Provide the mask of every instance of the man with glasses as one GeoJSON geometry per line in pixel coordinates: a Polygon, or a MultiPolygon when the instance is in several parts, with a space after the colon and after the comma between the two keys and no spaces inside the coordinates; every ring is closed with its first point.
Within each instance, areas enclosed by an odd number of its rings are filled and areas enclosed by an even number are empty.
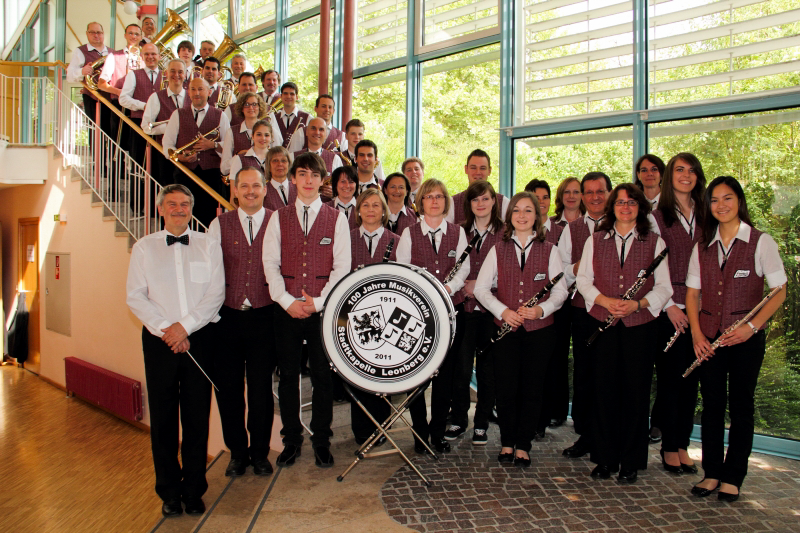
{"type": "MultiPolygon", "coordinates": [[[[465,168],[465,172],[468,178],[468,185],[480,181],[487,181],[492,169],[489,154],[478,148],[469,154],[465,168]]],[[[452,197],[453,205],[447,216],[447,221],[460,226],[466,219],[466,215],[464,209],[464,197],[466,194],[466,189],[452,197]]],[[[510,200],[506,197],[498,193],[497,200],[501,206],[500,218],[504,220],[510,200]]]]}
{"type": "MultiPolygon", "coordinates": [[[[104,45],[104,28],[99,22],[90,22],[87,26],[86,33],[88,44],[81,45],[74,50],[66,75],[67,81],[71,83],[82,83],[87,75],[91,75],[93,71],[91,64],[98,59],[107,56],[115,51],[104,45]]],[[[93,122],[98,123],[98,117],[96,116],[97,100],[86,88],[81,88],[84,111],[93,122]]],[[[100,120],[100,128],[105,131],[110,131],[110,117],[108,111],[101,109],[100,120]]],[[[93,146],[94,138],[90,134],[89,139],[90,147],[93,146]]]]}

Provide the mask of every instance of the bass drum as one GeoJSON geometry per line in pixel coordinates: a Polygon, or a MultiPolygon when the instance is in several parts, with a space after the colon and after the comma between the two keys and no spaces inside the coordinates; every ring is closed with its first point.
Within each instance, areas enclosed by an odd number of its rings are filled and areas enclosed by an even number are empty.
{"type": "Polygon", "coordinates": [[[329,294],[326,300],[321,322],[323,345],[331,365],[345,381],[358,388],[374,394],[388,395],[406,392],[424,384],[436,374],[448,351],[455,335],[455,310],[443,284],[424,269],[409,265],[394,263],[377,263],[360,268],[341,279],[329,294]]]}

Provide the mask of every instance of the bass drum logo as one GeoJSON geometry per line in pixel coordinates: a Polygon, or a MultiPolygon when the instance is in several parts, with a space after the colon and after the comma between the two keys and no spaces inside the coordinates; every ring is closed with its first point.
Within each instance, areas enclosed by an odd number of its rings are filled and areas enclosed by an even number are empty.
{"type": "Polygon", "coordinates": [[[396,382],[401,381],[422,371],[441,342],[438,335],[439,319],[427,294],[411,281],[398,276],[369,276],[348,289],[339,300],[335,313],[336,320],[335,347],[341,359],[358,374],[372,382],[396,382]]]}

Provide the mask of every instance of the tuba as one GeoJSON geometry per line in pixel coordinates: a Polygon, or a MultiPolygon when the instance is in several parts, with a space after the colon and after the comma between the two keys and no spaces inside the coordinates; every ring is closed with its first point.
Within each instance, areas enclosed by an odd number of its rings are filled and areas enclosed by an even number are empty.
{"type": "Polygon", "coordinates": [[[161,57],[159,63],[159,67],[162,72],[166,72],[168,63],[176,58],[172,51],[167,45],[171,41],[181,34],[189,36],[193,33],[186,22],[176,13],[172,9],[167,9],[167,18],[162,29],[152,38],[152,43],[158,47],[161,57]]]}
{"type": "Polygon", "coordinates": [[[102,56],[91,63],[92,70],[91,74],[87,74],[84,79],[85,85],[90,89],[94,90],[98,90],[98,85],[99,77],[102,71],[105,62],[108,56],[102,56]]]}
{"type": "MultiPolygon", "coordinates": [[[[216,107],[223,110],[231,104],[237,88],[232,79],[232,72],[230,68],[226,66],[220,66],[220,74],[228,74],[228,79],[220,81],[220,94],[217,102],[216,107]]],[[[225,63],[233,56],[237,53],[242,53],[242,51],[233,39],[226,35],[223,40],[215,51],[211,55],[220,61],[221,65],[225,63]]]]}

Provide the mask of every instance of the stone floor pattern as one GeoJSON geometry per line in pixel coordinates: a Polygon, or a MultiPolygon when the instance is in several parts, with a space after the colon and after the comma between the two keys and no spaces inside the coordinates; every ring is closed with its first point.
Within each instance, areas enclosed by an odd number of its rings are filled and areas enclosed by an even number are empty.
{"type": "MultiPolygon", "coordinates": [[[[576,460],[562,457],[561,452],[575,437],[570,424],[547,432],[545,439],[535,443],[531,455],[533,463],[528,469],[500,465],[496,459],[499,448],[499,428],[490,426],[488,446],[472,447],[469,432],[454,442],[453,451],[441,456],[438,462],[429,457],[413,459],[422,472],[434,482],[428,489],[407,466],[400,469],[382,486],[381,499],[389,515],[397,522],[417,531],[502,532],[530,531],[563,532],[671,532],[688,531],[709,533],[763,531],[800,532],[800,462],[759,454],[752,454],[742,497],[733,504],[718,502],[716,494],[704,499],[690,495],[690,487],[702,479],[702,468],[698,475],[685,474],[677,476],[662,470],[658,453],[661,444],[650,445],[651,460],[646,471],[640,471],[638,481],[634,485],[620,486],[614,477],[601,481],[592,479],[589,474],[594,465],[586,457],[576,460]]],[[[699,465],[700,449],[693,446],[689,452],[699,465]]]]}

